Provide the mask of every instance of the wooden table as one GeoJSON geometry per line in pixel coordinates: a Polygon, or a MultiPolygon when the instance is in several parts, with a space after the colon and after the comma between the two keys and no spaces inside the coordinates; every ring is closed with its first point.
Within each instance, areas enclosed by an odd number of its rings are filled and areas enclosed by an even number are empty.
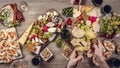
{"type": "MultiPolygon", "coordinates": [[[[19,38],[21,34],[27,29],[30,24],[36,20],[40,13],[41,14],[43,13],[47,10],[51,8],[55,8],[56,9],[61,13],[62,9],[66,7],[73,6],[70,4],[70,0],[26,0],[26,2],[27,2],[29,6],[29,10],[28,12],[24,12],[25,22],[24,22],[19,26],[16,27],[17,33],[18,31],[18,34],[19,38]]],[[[51,43],[48,47],[53,53],[54,55],[54,59],[52,61],[48,63],[49,62],[44,62],[40,65],[36,66],[33,66],[31,63],[31,59],[35,56],[24,49],[23,48],[23,53],[25,56],[23,59],[27,61],[28,61],[28,68],[65,68],[66,64],[67,66],[68,61],[61,55],[61,51],[60,49],[56,47],[55,43],[51,43]]],[[[120,14],[120,0],[104,0],[104,2],[102,6],[106,4],[108,4],[112,5],[113,9],[114,10],[118,11],[120,14]]],[[[1,7],[6,4],[13,3],[17,3],[22,0],[0,0],[0,7],[1,7]]],[[[93,67],[98,68],[92,65],[90,65],[90,63],[87,58],[84,63],[82,65],[78,65],[78,68],[80,67],[85,68],[95,68],[93,67]]],[[[0,68],[9,68],[10,64],[0,64],[0,68]]],[[[91,0],[85,0],[87,2],[84,4],[88,5],[91,5],[91,0]]],[[[0,30],[2,29],[6,29],[6,27],[4,27],[1,23],[0,26],[0,30]]],[[[113,56],[117,57],[120,57],[120,56],[116,55],[113,56]]],[[[120,41],[120,40],[116,40],[119,41],[120,41]]]]}

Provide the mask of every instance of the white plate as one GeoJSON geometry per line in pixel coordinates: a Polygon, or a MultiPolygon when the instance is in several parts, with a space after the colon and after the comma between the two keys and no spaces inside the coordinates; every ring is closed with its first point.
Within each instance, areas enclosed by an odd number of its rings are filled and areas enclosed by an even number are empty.
{"type": "Polygon", "coordinates": [[[53,54],[47,47],[43,50],[47,49],[45,50],[49,51],[50,55],[48,58],[44,58],[42,54],[43,49],[41,52],[40,55],[44,60],[44,61],[48,61],[53,55],[53,54]]]}

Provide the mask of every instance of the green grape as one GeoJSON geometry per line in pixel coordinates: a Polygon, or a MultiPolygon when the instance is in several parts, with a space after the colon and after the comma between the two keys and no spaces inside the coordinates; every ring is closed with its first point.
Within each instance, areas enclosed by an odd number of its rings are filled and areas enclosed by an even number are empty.
{"type": "Polygon", "coordinates": [[[89,35],[85,35],[85,40],[88,42],[90,42],[90,38],[91,39],[89,35]]]}
{"type": "Polygon", "coordinates": [[[48,37],[52,36],[52,33],[50,32],[46,32],[46,34],[48,37]]]}
{"type": "Polygon", "coordinates": [[[33,28],[32,33],[36,34],[36,32],[35,28],[33,28]]]}
{"type": "Polygon", "coordinates": [[[5,19],[4,16],[0,15],[0,21],[3,21],[5,19]]]}
{"type": "Polygon", "coordinates": [[[37,29],[40,30],[40,26],[38,25],[34,27],[37,29]]]}
{"type": "Polygon", "coordinates": [[[14,27],[15,26],[13,22],[9,22],[8,26],[10,27],[14,27]]]}
{"type": "Polygon", "coordinates": [[[49,37],[46,35],[44,35],[43,38],[46,39],[49,37]]]}
{"type": "Polygon", "coordinates": [[[7,17],[7,13],[4,13],[3,16],[6,17],[7,17]]]}
{"type": "Polygon", "coordinates": [[[43,23],[44,24],[48,23],[47,22],[44,18],[43,23]]]}
{"type": "Polygon", "coordinates": [[[32,42],[29,40],[27,40],[26,44],[30,44],[32,42]]]}
{"type": "Polygon", "coordinates": [[[21,22],[17,21],[16,20],[15,25],[19,25],[20,23],[21,22]]]}

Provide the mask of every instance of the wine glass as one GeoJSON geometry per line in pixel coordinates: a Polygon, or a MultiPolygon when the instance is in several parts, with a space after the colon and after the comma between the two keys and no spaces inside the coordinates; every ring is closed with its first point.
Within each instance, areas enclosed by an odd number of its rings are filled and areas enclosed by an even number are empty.
{"type": "Polygon", "coordinates": [[[70,39],[70,33],[67,29],[63,29],[61,32],[61,38],[66,41],[70,39]]]}
{"type": "Polygon", "coordinates": [[[101,6],[103,2],[103,0],[92,0],[92,4],[97,7],[101,6]]]}
{"type": "Polygon", "coordinates": [[[11,68],[28,68],[27,65],[28,65],[28,61],[24,60],[14,60],[11,65],[11,68]]]}
{"type": "Polygon", "coordinates": [[[19,1],[18,4],[18,9],[23,12],[26,11],[28,11],[28,6],[27,2],[23,1],[19,1]]]}
{"type": "Polygon", "coordinates": [[[37,65],[39,65],[42,61],[41,57],[40,56],[36,56],[32,58],[31,63],[36,66],[37,65]]]}
{"type": "Polygon", "coordinates": [[[103,14],[107,14],[111,12],[112,11],[112,7],[109,5],[105,5],[104,8],[103,6],[101,10],[103,14]]]}

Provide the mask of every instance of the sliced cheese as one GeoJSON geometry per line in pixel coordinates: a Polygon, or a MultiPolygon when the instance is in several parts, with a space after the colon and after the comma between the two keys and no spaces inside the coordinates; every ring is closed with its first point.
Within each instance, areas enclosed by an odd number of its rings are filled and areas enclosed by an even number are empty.
{"type": "Polygon", "coordinates": [[[101,15],[101,13],[100,8],[93,8],[92,10],[87,12],[87,15],[91,16],[100,17],[101,15]]]}
{"type": "Polygon", "coordinates": [[[76,18],[81,15],[81,12],[78,10],[82,8],[80,7],[82,6],[75,5],[73,9],[73,17],[76,18]],[[78,9],[78,8],[79,8],[79,9],[78,9]]]}
{"type": "Polygon", "coordinates": [[[22,45],[24,45],[30,32],[32,28],[32,27],[34,24],[33,22],[29,27],[23,34],[19,39],[18,42],[22,45]]]}
{"type": "Polygon", "coordinates": [[[76,9],[74,9],[73,12],[73,17],[76,18],[81,15],[81,12],[76,9]]]}

